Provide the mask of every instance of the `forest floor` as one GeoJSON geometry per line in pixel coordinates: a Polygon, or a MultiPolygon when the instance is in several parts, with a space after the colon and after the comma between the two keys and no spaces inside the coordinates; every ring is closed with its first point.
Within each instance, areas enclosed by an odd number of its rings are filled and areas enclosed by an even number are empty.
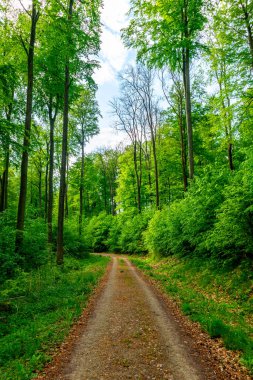
{"type": "Polygon", "coordinates": [[[229,354],[226,350],[221,348],[202,331],[197,324],[194,324],[182,315],[177,305],[159,290],[130,263],[126,257],[112,255],[112,263],[105,279],[88,309],[86,309],[78,324],[74,326],[69,337],[60,349],[53,361],[37,379],[58,380],[148,379],[193,380],[247,380],[252,378],[237,363],[234,356],[229,354]]]}

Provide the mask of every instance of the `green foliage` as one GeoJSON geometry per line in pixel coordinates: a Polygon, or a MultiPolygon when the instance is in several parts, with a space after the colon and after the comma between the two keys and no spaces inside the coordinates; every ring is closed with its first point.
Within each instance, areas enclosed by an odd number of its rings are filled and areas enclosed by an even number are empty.
{"type": "Polygon", "coordinates": [[[6,278],[10,278],[14,275],[17,268],[17,258],[14,252],[15,230],[13,224],[13,216],[11,212],[6,210],[5,212],[1,213],[0,218],[0,270],[1,274],[0,279],[1,284],[6,278]]]}
{"type": "Polygon", "coordinates": [[[169,213],[167,208],[161,211],[156,211],[153,217],[150,221],[147,229],[144,233],[144,240],[146,249],[153,255],[158,256],[162,255],[167,256],[170,252],[169,244],[168,239],[169,217],[169,213]]]}
{"type": "Polygon", "coordinates": [[[182,58],[181,51],[186,47],[190,49],[192,57],[195,54],[197,49],[201,46],[198,40],[198,35],[202,28],[205,22],[205,18],[203,14],[203,0],[191,0],[187,2],[176,2],[172,0],[148,2],[144,2],[140,0],[131,0],[131,7],[130,12],[131,18],[130,25],[124,30],[123,37],[127,46],[133,47],[137,50],[139,58],[145,59],[152,64],[161,67],[170,64],[172,68],[179,67],[182,58]],[[187,20],[187,25],[184,21],[187,20]]]}
{"type": "Polygon", "coordinates": [[[47,240],[47,231],[46,226],[43,219],[38,218],[34,219],[28,219],[26,223],[27,223],[27,227],[24,232],[24,240],[22,248],[21,256],[19,256],[19,265],[26,270],[31,270],[40,266],[44,264],[48,261],[47,240]]]}
{"type": "Polygon", "coordinates": [[[241,361],[252,371],[253,352],[252,327],[252,289],[253,283],[252,268],[247,261],[243,262],[237,268],[232,270],[224,267],[223,265],[217,265],[217,259],[213,260],[202,258],[189,258],[179,259],[174,257],[170,257],[165,259],[159,260],[144,259],[136,258],[132,259],[137,266],[162,284],[164,290],[178,302],[183,312],[191,319],[200,323],[203,329],[213,338],[222,338],[224,344],[227,349],[240,351],[241,355],[241,361]]]}
{"type": "Polygon", "coordinates": [[[32,378],[35,372],[42,369],[51,358],[48,352],[52,352],[55,347],[61,343],[69,331],[72,324],[80,315],[87,302],[89,295],[104,272],[109,258],[92,256],[84,260],[66,259],[64,268],[57,267],[53,264],[48,264],[30,273],[21,272],[15,280],[7,280],[0,289],[0,308],[1,318],[0,335],[0,378],[4,380],[23,380],[32,378]]]}
{"type": "Polygon", "coordinates": [[[79,258],[86,258],[90,250],[90,247],[88,246],[86,238],[82,235],[80,237],[79,233],[77,223],[75,219],[69,219],[65,221],[64,236],[64,250],[67,255],[72,257],[79,258]]]}
{"type": "Polygon", "coordinates": [[[146,229],[149,221],[153,213],[153,210],[147,210],[141,214],[137,214],[131,213],[129,214],[125,213],[117,215],[114,219],[114,221],[110,230],[109,237],[107,241],[109,251],[116,252],[128,253],[133,254],[146,253],[146,250],[143,244],[143,233],[146,229]]]}
{"type": "Polygon", "coordinates": [[[88,224],[84,227],[83,234],[84,238],[93,252],[105,252],[107,249],[107,241],[109,234],[109,232],[113,222],[113,215],[107,215],[104,211],[97,216],[92,217],[88,222],[88,224]]]}
{"type": "Polygon", "coordinates": [[[253,163],[252,153],[250,158],[243,164],[241,168],[231,179],[229,183],[223,190],[224,200],[217,211],[217,221],[207,240],[207,246],[214,255],[236,263],[246,256],[252,258],[253,250],[253,214],[252,201],[253,179],[252,173],[253,163]]]}
{"type": "Polygon", "coordinates": [[[223,173],[218,173],[213,170],[206,170],[202,177],[195,180],[190,187],[184,199],[180,201],[173,202],[170,207],[156,213],[150,222],[147,230],[145,233],[145,244],[150,253],[160,256],[164,256],[172,254],[179,254],[183,255],[188,254],[197,253],[201,255],[208,253],[206,242],[207,237],[215,222],[216,216],[216,210],[220,205],[223,198],[222,189],[227,180],[229,174],[226,169],[223,173]]]}

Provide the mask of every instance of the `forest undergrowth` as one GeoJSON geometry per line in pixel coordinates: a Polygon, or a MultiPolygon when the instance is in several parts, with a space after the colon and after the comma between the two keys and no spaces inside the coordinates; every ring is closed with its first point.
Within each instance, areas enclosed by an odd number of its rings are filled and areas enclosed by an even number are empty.
{"type": "Polygon", "coordinates": [[[80,315],[88,300],[91,293],[104,273],[109,259],[105,257],[95,256],[91,256],[78,260],[67,256],[64,267],[59,267],[52,263],[44,265],[38,269],[31,272],[20,272],[15,279],[7,280],[0,289],[0,380],[22,380],[34,378],[37,371],[41,370],[51,359],[51,355],[68,334],[72,325],[80,315]]]}
{"type": "Polygon", "coordinates": [[[155,280],[161,285],[163,290],[179,304],[183,313],[188,316],[191,320],[200,324],[203,330],[207,332],[212,339],[222,339],[223,344],[227,349],[237,351],[240,355],[241,363],[253,373],[253,290],[252,283],[253,279],[252,266],[248,262],[244,262],[239,266],[232,270],[230,266],[218,261],[209,261],[197,258],[184,258],[172,257],[159,259],[143,257],[134,257],[130,260],[146,274],[155,280]]]}

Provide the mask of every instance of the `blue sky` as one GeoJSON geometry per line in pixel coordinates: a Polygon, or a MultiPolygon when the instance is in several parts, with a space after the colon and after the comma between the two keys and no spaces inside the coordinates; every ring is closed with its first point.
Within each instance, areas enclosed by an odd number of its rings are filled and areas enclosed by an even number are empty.
{"type": "Polygon", "coordinates": [[[92,139],[86,148],[86,152],[90,152],[103,147],[114,147],[127,138],[125,135],[116,131],[113,127],[113,118],[110,111],[109,101],[111,100],[119,94],[119,84],[117,78],[118,74],[125,66],[133,63],[135,59],[135,53],[126,49],[123,44],[120,37],[120,29],[127,25],[127,18],[126,14],[129,9],[129,0],[104,0],[104,6],[102,12],[102,22],[103,26],[102,31],[102,43],[100,55],[101,68],[95,73],[95,79],[98,85],[97,97],[99,104],[102,117],[100,121],[100,134],[92,139]]]}

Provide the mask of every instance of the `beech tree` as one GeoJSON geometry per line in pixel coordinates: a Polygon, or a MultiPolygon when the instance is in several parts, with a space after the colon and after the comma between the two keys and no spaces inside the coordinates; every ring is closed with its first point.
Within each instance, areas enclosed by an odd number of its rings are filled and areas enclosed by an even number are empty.
{"type": "Polygon", "coordinates": [[[170,66],[171,70],[181,70],[185,95],[185,111],[187,127],[188,141],[189,178],[192,179],[194,175],[194,158],[193,139],[191,95],[190,70],[190,63],[196,52],[200,46],[198,39],[199,32],[203,27],[205,19],[202,12],[203,0],[181,0],[176,2],[172,0],[148,2],[141,0],[132,0],[129,14],[131,18],[129,26],[123,32],[123,37],[126,45],[137,49],[139,59],[143,59],[151,65],[158,67],[170,66]]]}
{"type": "Polygon", "coordinates": [[[52,245],[53,237],[52,226],[53,214],[54,188],[53,184],[54,172],[55,132],[55,125],[57,117],[62,109],[64,85],[64,61],[58,58],[61,56],[64,37],[61,32],[60,26],[61,22],[57,16],[57,9],[50,2],[45,9],[46,16],[41,21],[41,29],[44,31],[39,33],[38,38],[41,46],[38,54],[36,72],[38,76],[36,90],[37,94],[36,101],[36,105],[41,111],[43,120],[49,124],[48,154],[48,178],[45,185],[48,187],[46,203],[47,206],[45,211],[48,228],[48,243],[52,245]]]}
{"type": "Polygon", "coordinates": [[[61,3],[60,5],[64,11],[64,17],[62,17],[65,33],[65,44],[63,44],[63,54],[65,61],[64,99],[63,116],[62,146],[59,195],[58,214],[57,243],[57,264],[63,264],[63,243],[64,221],[64,213],[66,189],[66,172],[68,148],[69,103],[70,86],[73,88],[73,82],[79,80],[92,81],[91,75],[97,63],[91,57],[97,54],[99,47],[100,19],[99,8],[102,3],[98,0],[89,4],[80,4],[74,0],[69,0],[67,8],[65,4],[61,3]]]}
{"type": "Polygon", "coordinates": [[[31,27],[30,28],[30,35],[29,44],[27,47],[24,41],[22,35],[20,36],[22,44],[24,48],[27,55],[27,87],[26,102],[25,125],[21,166],[20,186],[19,201],[18,205],[16,243],[15,242],[16,252],[20,252],[22,246],[23,238],[23,234],[25,218],[26,199],[27,191],[27,179],[29,150],[32,118],[33,87],[34,81],[34,56],[36,33],[36,28],[40,13],[39,8],[39,4],[37,0],[32,0],[32,6],[31,11],[26,11],[30,18],[31,27]]]}
{"type": "Polygon", "coordinates": [[[78,99],[74,105],[71,113],[72,117],[71,121],[72,121],[74,130],[73,133],[73,138],[77,144],[77,151],[81,150],[81,158],[80,181],[80,185],[79,190],[80,194],[79,203],[79,236],[82,232],[83,214],[83,208],[84,202],[83,198],[84,188],[84,174],[85,154],[84,150],[86,145],[92,137],[99,133],[98,124],[99,110],[97,102],[95,98],[95,90],[87,87],[82,89],[78,99]]]}
{"type": "Polygon", "coordinates": [[[160,205],[159,196],[159,179],[157,155],[157,131],[160,120],[160,112],[158,104],[158,100],[155,96],[154,91],[154,73],[150,70],[139,64],[136,69],[130,67],[121,75],[121,88],[122,96],[114,100],[111,104],[114,113],[116,117],[116,127],[126,132],[133,146],[133,156],[137,193],[137,208],[140,213],[142,207],[141,194],[142,179],[143,163],[143,156],[149,159],[147,150],[145,150],[145,141],[151,139],[152,150],[154,165],[156,204],[157,209],[160,205]]]}
{"type": "Polygon", "coordinates": [[[143,117],[142,106],[139,99],[138,95],[127,86],[123,75],[122,79],[121,90],[121,95],[118,99],[114,99],[111,103],[111,107],[116,118],[115,125],[117,129],[126,132],[133,147],[133,158],[137,192],[137,207],[139,212],[141,212],[142,207],[141,190],[142,186],[143,156],[143,145],[145,137],[145,124],[143,125],[142,121],[143,117]]]}

